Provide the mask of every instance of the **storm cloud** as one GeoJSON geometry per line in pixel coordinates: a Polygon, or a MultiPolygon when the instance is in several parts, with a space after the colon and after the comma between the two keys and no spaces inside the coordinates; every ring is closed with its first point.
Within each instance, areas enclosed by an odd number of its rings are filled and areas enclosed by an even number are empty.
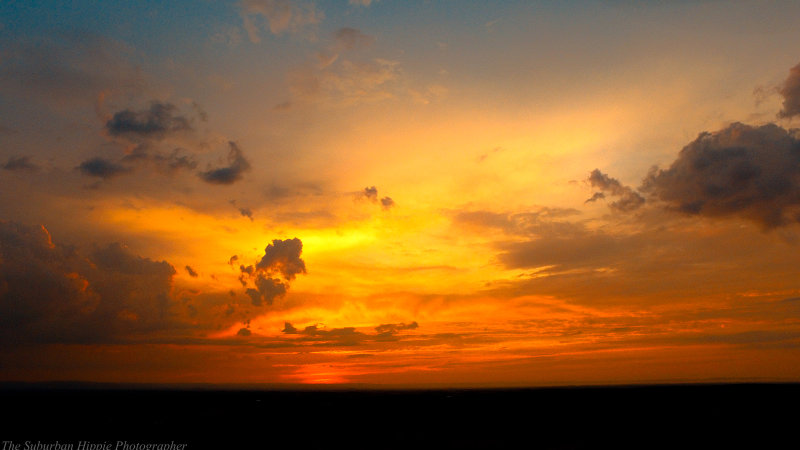
{"type": "Polygon", "coordinates": [[[752,126],[740,123],[734,123],[723,129],[712,133],[704,132],[682,149],[678,157],[668,169],[653,169],[645,179],[640,190],[650,196],[663,202],[670,208],[686,214],[713,217],[743,217],[756,223],[765,229],[771,229],[792,223],[800,222],[800,142],[797,130],[787,130],[774,124],[752,126]]]}
{"type": "Polygon", "coordinates": [[[165,329],[175,324],[176,320],[171,311],[173,304],[170,294],[175,269],[165,261],[156,261],[135,255],[118,243],[96,248],[86,256],[74,248],[54,243],[46,227],[32,227],[12,222],[0,222],[0,331],[0,340],[19,342],[99,342],[123,339],[134,334],[165,329]]]}

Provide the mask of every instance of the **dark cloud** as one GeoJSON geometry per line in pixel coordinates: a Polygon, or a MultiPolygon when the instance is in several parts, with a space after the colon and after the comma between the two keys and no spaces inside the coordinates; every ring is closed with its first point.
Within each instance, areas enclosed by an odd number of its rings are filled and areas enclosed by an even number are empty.
{"type": "Polygon", "coordinates": [[[242,328],[237,332],[237,336],[247,337],[252,335],[250,334],[252,334],[250,329],[246,328],[242,328]]]}
{"type": "Polygon", "coordinates": [[[177,115],[178,108],[171,104],[153,101],[147,110],[134,111],[129,108],[115,113],[111,119],[106,122],[105,127],[111,136],[124,137],[135,140],[147,139],[160,140],[172,133],[192,130],[190,122],[186,117],[177,115]]]}
{"type": "Polygon", "coordinates": [[[100,157],[95,157],[83,162],[77,167],[84,175],[96,177],[105,179],[109,179],[132,171],[131,168],[115,163],[100,157]]]}
{"type": "Polygon", "coordinates": [[[396,205],[393,199],[387,196],[384,197],[379,200],[378,193],[376,186],[370,186],[365,188],[358,194],[358,198],[365,198],[373,203],[379,203],[382,209],[386,210],[390,209],[396,205]]]}
{"type": "Polygon", "coordinates": [[[591,203],[596,201],[599,200],[605,199],[605,194],[602,192],[595,192],[592,196],[583,203],[591,203]]]}
{"type": "MultiPolygon", "coordinates": [[[[266,247],[264,256],[254,265],[239,265],[240,275],[239,279],[243,287],[247,287],[248,281],[252,281],[254,287],[247,288],[245,292],[250,298],[254,306],[272,305],[275,300],[286,295],[289,287],[289,281],[293,280],[297,274],[306,273],[305,263],[301,257],[302,249],[302,242],[296,238],[284,240],[276,239],[266,247]],[[284,280],[272,277],[277,275],[283,276],[284,280]]],[[[231,265],[238,260],[238,256],[234,255],[228,260],[231,265]]]]}
{"type": "Polygon", "coordinates": [[[334,35],[337,46],[343,49],[348,50],[361,47],[366,47],[372,44],[376,40],[373,36],[364,34],[359,30],[353,28],[345,27],[336,31],[334,35]]]}
{"type": "Polygon", "coordinates": [[[377,201],[377,188],[374,186],[369,186],[371,187],[366,187],[362,192],[363,196],[370,200],[374,202],[377,201]]]}
{"type": "Polygon", "coordinates": [[[794,117],[795,116],[800,115],[800,64],[799,64],[791,69],[789,75],[782,86],[780,87],[779,92],[784,98],[782,110],[778,114],[779,117],[784,118],[794,117]]]}
{"type": "Polygon", "coordinates": [[[250,208],[242,207],[243,208],[238,208],[239,211],[242,216],[247,217],[252,221],[254,220],[252,211],[250,208]]]}
{"type": "Polygon", "coordinates": [[[284,330],[295,330],[290,333],[286,331],[283,333],[292,334],[297,334],[309,336],[335,336],[352,335],[357,333],[354,327],[335,328],[328,330],[322,329],[317,325],[306,326],[302,331],[299,331],[289,323],[285,323],[284,330]]]}
{"type": "Polygon", "coordinates": [[[408,324],[404,323],[388,324],[382,324],[374,328],[378,334],[393,334],[405,330],[412,330],[418,328],[418,323],[415,321],[408,324]]]}
{"type": "Polygon", "coordinates": [[[273,304],[274,300],[285,295],[287,291],[288,285],[282,282],[278,279],[265,277],[259,273],[254,283],[257,289],[247,289],[246,293],[251,298],[253,306],[262,306],[264,303],[269,306],[273,304]]]}
{"type": "Polygon", "coordinates": [[[132,254],[118,243],[96,249],[88,255],[83,255],[74,248],[54,243],[45,227],[30,227],[10,222],[0,222],[0,340],[17,342],[89,342],[110,341],[145,332],[167,329],[177,323],[171,309],[173,305],[170,295],[174,268],[165,261],[158,262],[132,254]]]}
{"type": "Polygon", "coordinates": [[[250,164],[244,156],[241,150],[236,143],[229,141],[228,166],[212,169],[199,173],[200,178],[211,184],[231,184],[241,179],[244,173],[250,169],[250,164]]]}
{"type": "Polygon", "coordinates": [[[677,158],[667,170],[653,168],[639,190],[665,203],[668,207],[690,215],[714,217],[737,216],[752,220],[766,230],[800,221],[800,142],[797,130],[786,130],[773,124],[756,127],[735,122],[726,128],[713,133],[703,132],[695,140],[682,149],[677,158]]]}
{"type": "Polygon", "coordinates": [[[28,156],[20,156],[18,157],[10,157],[7,161],[2,167],[3,169],[11,171],[35,171],[39,169],[39,167],[32,163],[28,156]]]}
{"type": "Polygon", "coordinates": [[[282,240],[276,239],[265,248],[265,254],[256,266],[256,270],[271,274],[280,273],[287,280],[293,280],[297,274],[306,273],[306,268],[304,260],[300,257],[302,250],[302,242],[297,238],[282,240]]]}
{"type": "Polygon", "coordinates": [[[282,333],[303,336],[303,340],[307,340],[317,343],[336,345],[357,345],[367,339],[372,337],[356,330],[355,327],[348,327],[327,329],[321,328],[317,325],[306,326],[303,330],[299,330],[290,323],[286,322],[282,333]]]}
{"type": "Polygon", "coordinates": [[[239,207],[237,206],[237,202],[234,198],[234,200],[230,200],[229,202],[232,206],[236,207],[239,212],[242,216],[247,217],[252,221],[254,220],[253,213],[251,209],[247,207],[239,207]]]}
{"type": "Polygon", "coordinates": [[[637,209],[645,203],[645,199],[631,188],[623,185],[616,179],[612,178],[607,175],[602,173],[599,169],[595,169],[590,174],[587,180],[592,186],[602,191],[594,194],[587,202],[591,202],[601,198],[605,198],[604,192],[617,199],[608,205],[613,209],[622,212],[629,212],[637,209]]]}
{"type": "Polygon", "coordinates": [[[190,276],[194,278],[198,277],[198,273],[191,267],[188,264],[187,266],[186,264],[185,269],[190,276]]]}
{"type": "Polygon", "coordinates": [[[230,257],[228,263],[229,265],[233,265],[239,259],[238,255],[234,255],[230,257]]]}
{"type": "Polygon", "coordinates": [[[129,253],[120,243],[114,243],[102,248],[95,250],[91,255],[91,259],[96,266],[102,268],[112,270],[121,273],[136,275],[156,276],[163,274],[173,275],[175,271],[173,267],[165,261],[155,262],[147,258],[142,258],[129,253]]]}
{"type": "Polygon", "coordinates": [[[380,201],[381,205],[384,210],[386,210],[390,209],[395,206],[395,202],[389,197],[383,197],[380,201]]]}
{"type": "Polygon", "coordinates": [[[369,342],[383,342],[396,341],[400,340],[403,336],[396,336],[400,331],[413,330],[418,328],[418,322],[388,324],[384,324],[374,327],[376,334],[369,334],[358,331],[355,327],[347,327],[327,329],[321,324],[317,324],[306,326],[301,330],[292,325],[290,322],[285,322],[282,333],[288,335],[295,335],[299,336],[299,340],[312,342],[316,345],[357,345],[369,342]]]}

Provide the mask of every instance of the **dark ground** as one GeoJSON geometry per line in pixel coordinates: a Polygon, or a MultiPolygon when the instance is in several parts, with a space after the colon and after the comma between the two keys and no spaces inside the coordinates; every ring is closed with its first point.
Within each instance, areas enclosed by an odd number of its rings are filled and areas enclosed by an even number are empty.
{"type": "Polygon", "coordinates": [[[750,448],[756,449],[797,448],[800,438],[800,384],[756,384],[587,387],[485,390],[308,391],[127,388],[78,385],[5,385],[0,385],[0,405],[5,417],[0,422],[0,441],[13,440],[20,450],[31,450],[39,440],[44,445],[57,441],[78,450],[79,440],[116,447],[116,441],[188,444],[183,450],[251,448],[266,449],[346,448],[394,449],[443,448],[495,449],[500,448],[548,449],[651,448],[685,449],[750,448]]]}

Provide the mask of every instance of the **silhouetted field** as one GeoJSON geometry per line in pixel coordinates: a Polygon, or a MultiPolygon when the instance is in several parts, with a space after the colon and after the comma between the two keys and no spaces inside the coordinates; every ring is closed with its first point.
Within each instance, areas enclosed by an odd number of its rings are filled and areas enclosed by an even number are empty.
{"type": "Polygon", "coordinates": [[[519,448],[542,449],[648,448],[786,448],[784,442],[797,442],[800,398],[800,384],[725,384],[721,385],[687,385],[513,389],[404,390],[288,390],[165,388],[116,388],[80,385],[4,385],[0,399],[6,416],[0,427],[0,440],[33,447],[37,444],[70,444],[76,450],[81,440],[116,447],[118,442],[156,444],[187,444],[183,449],[284,448],[339,448],[407,449],[428,448],[519,448]]]}

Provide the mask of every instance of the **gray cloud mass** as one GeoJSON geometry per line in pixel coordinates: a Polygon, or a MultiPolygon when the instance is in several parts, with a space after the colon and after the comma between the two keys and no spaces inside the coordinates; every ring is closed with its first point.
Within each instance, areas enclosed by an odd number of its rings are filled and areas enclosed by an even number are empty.
{"type": "Polygon", "coordinates": [[[204,181],[211,184],[229,185],[234,183],[242,178],[245,172],[251,168],[249,161],[244,156],[241,150],[235,142],[229,141],[228,166],[212,169],[210,168],[206,171],[199,173],[199,177],[204,181]]]}
{"type": "Polygon", "coordinates": [[[771,229],[791,223],[800,222],[800,142],[797,130],[787,130],[774,124],[752,126],[740,123],[734,123],[723,129],[712,133],[704,132],[695,140],[682,149],[678,157],[668,169],[653,169],[645,179],[640,190],[651,197],[662,201],[670,208],[686,214],[713,217],[739,216],[751,220],[765,229],[771,229]]]}
{"type": "Polygon", "coordinates": [[[0,220],[0,342],[74,342],[78,343],[107,342],[122,339],[140,333],[165,329],[176,324],[171,308],[175,305],[169,294],[175,269],[165,261],[155,261],[135,255],[117,243],[98,248],[84,256],[76,248],[55,243],[45,227],[33,227],[0,220]]]}
{"type": "Polygon", "coordinates": [[[109,179],[125,173],[132,172],[131,168],[121,165],[100,157],[95,157],[81,163],[77,168],[81,172],[85,175],[105,179],[109,179]]]}
{"type": "Polygon", "coordinates": [[[597,200],[606,198],[605,192],[618,199],[608,204],[611,208],[620,212],[629,212],[637,209],[645,203],[645,199],[631,188],[623,185],[616,179],[602,173],[599,169],[595,169],[590,174],[588,180],[592,187],[598,188],[601,192],[596,193],[589,199],[585,202],[593,202],[597,200]]]}
{"type": "MultiPolygon", "coordinates": [[[[302,242],[297,238],[284,240],[276,239],[266,247],[264,256],[254,265],[240,265],[240,275],[239,279],[243,286],[247,286],[249,279],[253,282],[254,288],[247,288],[244,293],[249,296],[254,306],[272,305],[275,299],[285,296],[288,290],[290,281],[295,279],[297,274],[306,274],[305,261],[301,258],[302,248],[302,242]],[[282,276],[285,281],[272,277],[277,275],[282,276]]],[[[229,264],[233,264],[239,257],[231,257],[229,264]]]]}
{"type": "Polygon", "coordinates": [[[177,109],[173,104],[153,101],[148,110],[135,111],[127,109],[115,113],[111,119],[106,122],[105,127],[109,134],[116,137],[126,137],[134,140],[147,139],[161,140],[171,133],[192,130],[191,124],[188,119],[183,116],[176,115],[177,109]]]}

